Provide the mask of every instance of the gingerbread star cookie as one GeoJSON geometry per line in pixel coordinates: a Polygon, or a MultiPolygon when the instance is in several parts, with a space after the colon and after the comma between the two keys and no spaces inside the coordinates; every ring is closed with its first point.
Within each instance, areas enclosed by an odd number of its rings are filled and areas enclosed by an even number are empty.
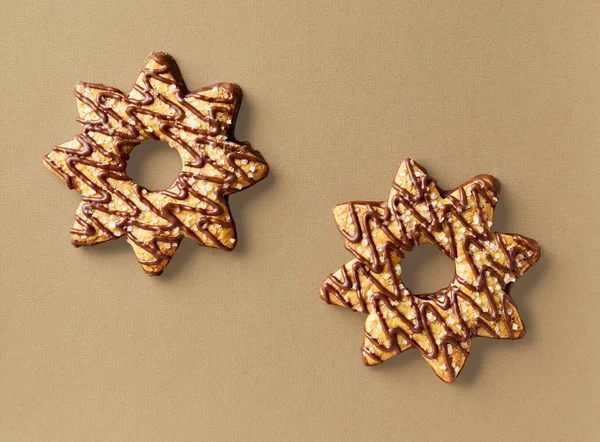
{"type": "Polygon", "coordinates": [[[71,140],[54,148],[44,159],[44,165],[66,182],[67,186],[82,193],[82,201],[76,211],[74,224],[70,232],[72,244],[76,246],[93,245],[126,236],[144,271],[150,275],[160,275],[185,236],[201,245],[230,251],[235,247],[237,237],[228,205],[228,196],[250,186],[267,177],[268,167],[262,156],[247,143],[235,141],[234,127],[242,96],[240,87],[232,83],[220,83],[192,92],[188,91],[175,61],[166,53],[159,52],[151,54],[128,93],[101,84],[79,83],[75,89],[82,131],[71,140]],[[127,174],[126,167],[130,151],[150,137],[166,142],[180,154],[183,166],[172,184],[167,190],[153,191],[135,183],[127,174]]]}
{"type": "Polygon", "coordinates": [[[327,302],[367,314],[361,355],[366,366],[374,365],[406,350],[416,348],[444,382],[454,382],[469,354],[472,338],[478,336],[508,339],[518,339],[524,337],[525,329],[510,293],[513,282],[527,271],[540,258],[540,248],[536,241],[516,234],[503,234],[491,231],[494,208],[498,200],[500,181],[489,175],[479,175],[451,191],[441,190],[425,169],[409,158],[401,163],[388,200],[383,202],[351,202],[334,207],[334,216],[339,230],[345,239],[345,248],[356,257],[326,279],[320,289],[320,297],[327,302]],[[449,285],[434,293],[416,294],[403,284],[401,262],[406,253],[424,242],[432,243],[455,262],[455,278],[449,285]]]}

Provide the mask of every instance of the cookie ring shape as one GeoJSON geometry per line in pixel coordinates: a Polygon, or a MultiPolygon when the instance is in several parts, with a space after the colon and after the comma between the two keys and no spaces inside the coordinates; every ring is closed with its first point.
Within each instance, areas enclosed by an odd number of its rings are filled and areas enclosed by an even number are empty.
{"type": "Polygon", "coordinates": [[[417,348],[443,382],[453,382],[460,372],[469,354],[472,336],[511,339],[524,337],[525,329],[510,293],[511,284],[538,260],[541,252],[536,241],[519,235],[491,232],[493,214],[500,190],[500,182],[491,175],[479,175],[451,191],[441,190],[426,170],[411,159],[406,159],[400,165],[388,200],[383,202],[351,202],[334,207],[334,216],[339,230],[345,238],[345,247],[356,257],[325,280],[320,289],[320,297],[328,303],[367,313],[364,332],[365,336],[361,351],[364,365],[375,365],[412,347],[417,348]],[[414,295],[401,281],[401,261],[407,252],[425,242],[432,243],[453,260],[455,265],[455,278],[449,286],[434,293],[414,295]]]}
{"type": "Polygon", "coordinates": [[[191,238],[199,244],[229,251],[234,249],[237,241],[235,227],[229,211],[228,196],[254,184],[268,176],[268,166],[263,157],[246,142],[238,142],[234,136],[235,123],[242,97],[241,88],[234,83],[220,83],[191,92],[186,87],[176,63],[168,54],[157,52],[150,55],[128,94],[104,85],[80,82],[75,89],[82,132],[69,141],[55,148],[44,158],[44,165],[67,183],[68,187],[83,193],[83,199],[76,211],[74,225],[70,231],[72,244],[76,246],[93,245],[126,236],[144,271],[150,275],[160,275],[178,247],[183,237],[191,238]],[[182,160],[182,167],[172,185],[165,190],[152,191],[134,183],[126,173],[126,164],[132,149],[148,138],[162,140],[177,150],[182,160]]]}

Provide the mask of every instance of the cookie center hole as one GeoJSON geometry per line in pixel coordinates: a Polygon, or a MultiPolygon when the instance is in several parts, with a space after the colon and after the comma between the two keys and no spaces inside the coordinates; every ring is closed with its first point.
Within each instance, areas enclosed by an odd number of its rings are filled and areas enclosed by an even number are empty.
{"type": "Polygon", "coordinates": [[[401,262],[402,272],[401,277],[405,285],[415,294],[425,294],[435,292],[447,286],[454,279],[454,263],[435,246],[429,243],[425,243],[408,252],[401,262]]]}
{"type": "Polygon", "coordinates": [[[167,143],[152,139],[149,139],[134,148],[130,155],[127,165],[127,173],[136,183],[150,190],[163,190],[169,188],[174,181],[182,166],[181,158],[176,150],[170,147],[167,143]]]}

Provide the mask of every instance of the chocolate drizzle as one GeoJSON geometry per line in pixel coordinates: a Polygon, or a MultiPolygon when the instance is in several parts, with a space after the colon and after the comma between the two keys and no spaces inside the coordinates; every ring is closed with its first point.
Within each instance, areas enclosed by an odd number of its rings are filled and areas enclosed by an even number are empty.
{"type": "Polygon", "coordinates": [[[490,232],[493,211],[500,191],[500,182],[490,175],[478,175],[466,183],[450,191],[441,190],[424,168],[408,159],[401,164],[387,202],[351,202],[333,209],[339,229],[345,239],[346,247],[356,258],[328,277],[321,287],[320,296],[327,302],[370,314],[365,323],[365,341],[362,348],[363,360],[367,366],[377,364],[413,346],[423,355],[440,378],[447,382],[454,381],[467,357],[473,336],[514,339],[523,338],[525,331],[510,293],[511,284],[540,258],[540,248],[534,240],[519,235],[490,232]],[[455,278],[447,287],[433,293],[415,294],[402,284],[400,263],[405,254],[423,242],[431,242],[455,262],[455,278]]]}
{"type": "Polygon", "coordinates": [[[254,184],[267,176],[268,167],[262,156],[247,143],[237,141],[234,136],[234,127],[242,96],[240,87],[231,83],[220,83],[192,92],[188,91],[175,61],[166,53],[152,53],[128,95],[117,89],[99,84],[79,83],[74,92],[78,102],[82,132],[67,143],[56,147],[43,159],[46,167],[64,180],[68,187],[82,192],[84,196],[75,216],[75,223],[70,233],[74,246],[93,245],[122,236],[127,237],[145,271],[152,275],[160,275],[184,236],[194,240],[199,244],[231,251],[236,245],[235,227],[229,213],[227,201],[229,195],[254,184]],[[183,166],[172,185],[166,190],[152,191],[134,183],[126,174],[126,166],[131,150],[150,137],[165,141],[181,154],[183,166]]]}

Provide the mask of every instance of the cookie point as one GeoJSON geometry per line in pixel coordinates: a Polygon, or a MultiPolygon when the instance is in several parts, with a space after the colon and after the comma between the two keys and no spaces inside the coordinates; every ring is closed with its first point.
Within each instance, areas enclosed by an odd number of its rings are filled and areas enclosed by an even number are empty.
{"type": "Polygon", "coordinates": [[[237,238],[233,237],[228,240],[227,239],[224,243],[225,248],[223,250],[227,251],[228,252],[232,252],[236,247],[238,243],[238,242],[237,238]]]}
{"type": "Polygon", "coordinates": [[[531,253],[529,257],[533,263],[537,262],[541,256],[541,249],[539,243],[535,240],[531,238],[522,235],[512,234],[512,237],[518,242],[520,242],[528,248],[531,253]]]}
{"type": "Polygon", "coordinates": [[[326,279],[326,280],[322,282],[319,288],[319,297],[328,304],[331,304],[331,299],[329,295],[328,296],[328,292],[327,288],[329,287],[329,278],[326,279]]]}
{"type": "Polygon", "coordinates": [[[51,157],[51,153],[43,157],[43,163],[46,168],[57,176],[64,181],[69,189],[74,189],[72,178],[65,172],[53,161],[51,157]]]}
{"type": "Polygon", "coordinates": [[[238,101],[242,98],[243,94],[242,88],[237,84],[235,83],[228,82],[224,82],[222,83],[218,83],[212,86],[224,89],[230,94],[234,96],[238,101]]]}
{"type": "Polygon", "coordinates": [[[429,175],[428,174],[427,170],[423,166],[413,159],[409,157],[407,157],[400,163],[399,170],[403,168],[407,169],[411,167],[415,170],[419,170],[423,173],[427,175],[429,175]]]}
{"type": "MultiPolygon", "coordinates": [[[[268,164],[265,163],[264,166],[264,171],[260,179],[262,180],[262,179],[266,178],[269,174],[270,169],[268,165],[268,164]]],[[[260,155],[260,152],[259,154],[257,150],[256,152],[260,155]]]]}
{"type": "Polygon", "coordinates": [[[156,61],[162,64],[166,64],[171,63],[174,61],[173,57],[171,56],[167,53],[163,51],[155,51],[157,52],[153,52],[150,54],[150,58],[152,58],[156,61]]]}
{"type": "Polygon", "coordinates": [[[518,335],[514,335],[510,338],[513,340],[518,340],[524,338],[526,334],[526,330],[524,324],[521,323],[521,326],[520,331],[518,335]]]}
{"type": "Polygon", "coordinates": [[[168,263],[168,262],[163,265],[154,266],[156,265],[141,264],[142,269],[145,274],[146,275],[152,277],[159,276],[163,273],[164,269],[168,263]]]}
{"type": "Polygon", "coordinates": [[[490,191],[494,193],[497,197],[499,195],[501,188],[501,184],[499,180],[495,177],[493,175],[485,174],[481,174],[483,175],[478,175],[474,178],[476,179],[480,179],[486,182],[491,186],[490,191]]]}
{"type": "Polygon", "coordinates": [[[534,262],[536,262],[540,259],[542,252],[541,253],[541,248],[539,244],[536,240],[529,238],[525,237],[527,241],[529,241],[534,253],[533,257],[534,262]]]}
{"type": "Polygon", "coordinates": [[[349,203],[347,202],[345,203],[341,203],[334,205],[333,209],[332,209],[334,214],[339,212],[342,211],[347,210],[349,203]]]}
{"type": "Polygon", "coordinates": [[[494,193],[499,194],[501,189],[501,185],[500,181],[496,178],[492,176],[491,175],[493,188],[494,193]]]}
{"type": "Polygon", "coordinates": [[[447,384],[449,384],[453,383],[456,379],[456,377],[450,378],[445,378],[439,375],[438,376],[439,380],[440,379],[447,384]]]}
{"type": "Polygon", "coordinates": [[[381,364],[383,361],[380,359],[376,357],[376,355],[371,354],[363,345],[361,348],[361,355],[363,363],[366,366],[372,366],[381,364]]]}

